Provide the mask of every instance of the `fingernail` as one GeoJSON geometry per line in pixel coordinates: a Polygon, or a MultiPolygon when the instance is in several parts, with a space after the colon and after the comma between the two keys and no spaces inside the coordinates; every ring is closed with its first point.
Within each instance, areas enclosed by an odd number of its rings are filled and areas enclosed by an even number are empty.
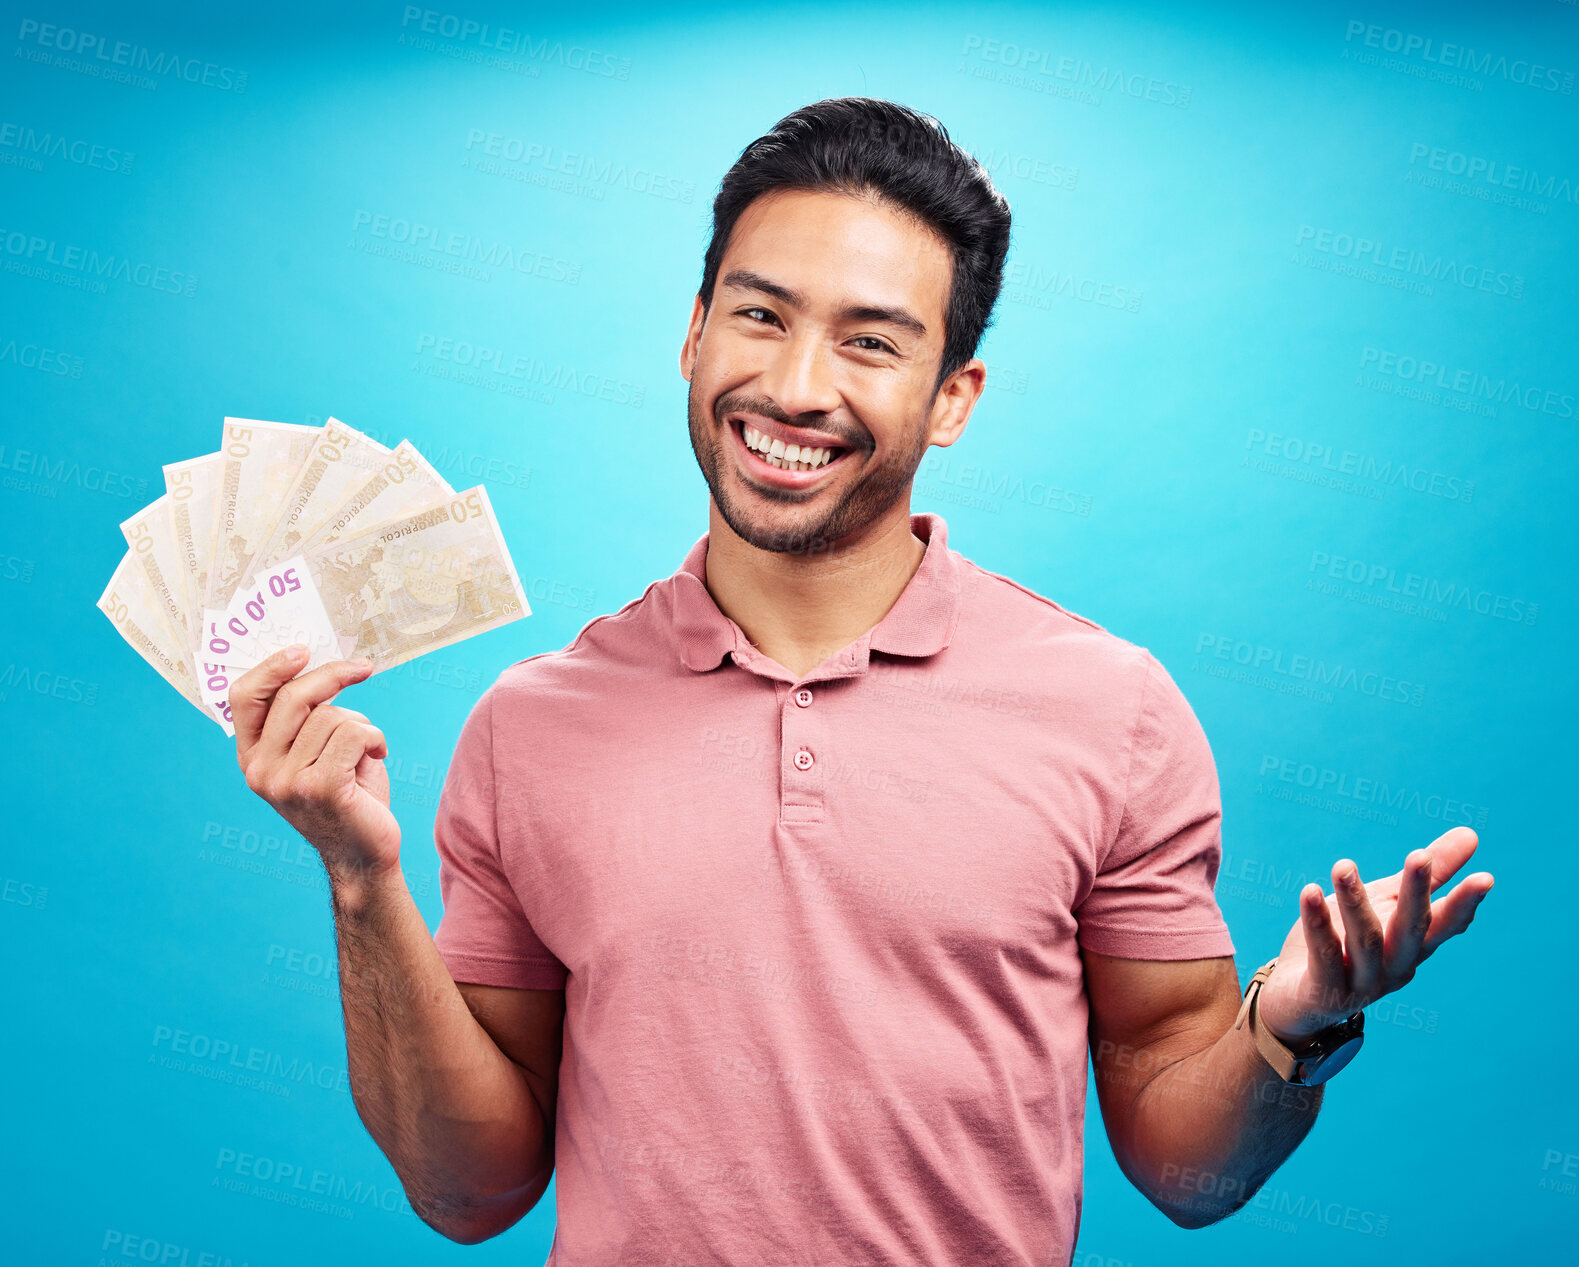
{"type": "Polygon", "coordinates": [[[296,643],[284,650],[284,658],[289,662],[297,662],[307,657],[307,649],[305,644],[296,643]]]}
{"type": "Polygon", "coordinates": [[[354,658],[349,662],[355,667],[361,669],[372,668],[372,663],[370,658],[364,656],[354,658]]]}

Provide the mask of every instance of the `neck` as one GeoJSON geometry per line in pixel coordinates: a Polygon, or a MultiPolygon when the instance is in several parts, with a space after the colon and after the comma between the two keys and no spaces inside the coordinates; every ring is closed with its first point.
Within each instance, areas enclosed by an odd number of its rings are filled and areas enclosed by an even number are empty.
{"type": "Polygon", "coordinates": [[[728,526],[711,500],[709,536],[705,570],[707,588],[722,612],[735,622],[757,649],[800,678],[874,627],[889,612],[920,564],[926,545],[911,532],[908,496],[861,532],[842,539],[828,549],[806,554],[783,554],[762,550],[746,542],[728,526]]]}

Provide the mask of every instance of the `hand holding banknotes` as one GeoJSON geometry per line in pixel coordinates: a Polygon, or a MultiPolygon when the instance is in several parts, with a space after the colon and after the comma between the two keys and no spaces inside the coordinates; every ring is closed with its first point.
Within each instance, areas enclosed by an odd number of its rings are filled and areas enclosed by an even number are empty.
{"type": "Polygon", "coordinates": [[[390,807],[390,785],[383,762],[388,750],[383,732],[359,712],[329,703],[343,688],[365,679],[373,670],[370,662],[334,661],[296,676],[307,662],[308,648],[300,644],[270,655],[238,678],[228,691],[238,759],[248,785],[318,850],[331,881],[353,876],[364,880],[397,867],[401,831],[390,807]]]}

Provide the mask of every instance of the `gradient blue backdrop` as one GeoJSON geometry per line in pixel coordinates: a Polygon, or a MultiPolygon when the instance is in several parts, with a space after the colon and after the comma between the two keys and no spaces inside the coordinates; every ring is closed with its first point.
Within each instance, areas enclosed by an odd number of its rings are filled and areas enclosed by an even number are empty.
{"type": "Polygon", "coordinates": [[[336,415],[390,443],[409,435],[461,486],[484,478],[535,608],[533,617],[375,680],[347,696],[388,731],[407,875],[431,928],[441,915],[431,824],[445,765],[467,709],[507,663],[555,647],[673,570],[707,522],[676,363],[718,179],[742,147],[792,108],[827,95],[884,95],[936,113],[993,171],[1016,217],[1009,283],[983,350],[992,382],[960,444],[928,455],[914,505],[946,515],[952,546],[1157,653],[1194,704],[1215,750],[1226,808],[1220,896],[1247,974],[1280,947],[1300,885],[1350,855],[1374,878],[1459,821],[1475,826],[1497,885],[1471,930],[1371,1013],[1366,1051],[1331,1087],[1315,1131],[1244,1212],[1205,1231],[1175,1229],[1116,1170],[1092,1097],[1079,1265],[1145,1267],[1265,1260],[1470,1263],[1571,1254],[1579,1215],[1579,1113],[1566,1089],[1573,1047],[1571,826],[1560,784],[1573,763],[1575,288],[1579,246],[1579,6],[1222,6],[802,5],[565,17],[557,7],[274,4],[244,16],[203,8],[40,4],[0,20],[0,569],[6,817],[0,880],[8,1094],[0,1256],[17,1263],[108,1264],[182,1252],[191,1264],[542,1262],[553,1234],[553,1196],[498,1241],[466,1250],[402,1210],[398,1183],[349,1099],[329,911],[316,857],[241,783],[230,744],[139,661],[93,606],[124,546],[116,523],[161,491],[160,464],[214,450],[224,414],[300,422],[336,415]],[[536,271],[441,272],[442,252],[398,250],[411,225],[535,254],[536,271]],[[39,262],[32,239],[128,259],[131,275],[102,282],[39,262]],[[1359,672],[1315,698],[1288,691],[1299,655],[1359,672]],[[332,1175],[334,1210],[304,1208],[291,1168],[332,1175]],[[272,1086],[241,1081],[225,1045],[261,1053],[272,1086]],[[462,21],[516,29],[532,42],[501,53],[462,21]],[[146,50],[130,81],[106,73],[117,40],[146,50]]]}

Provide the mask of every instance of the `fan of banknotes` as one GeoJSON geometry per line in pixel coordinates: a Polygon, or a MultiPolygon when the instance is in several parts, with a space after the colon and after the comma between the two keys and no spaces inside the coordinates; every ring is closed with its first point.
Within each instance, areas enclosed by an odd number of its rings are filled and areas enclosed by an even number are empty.
{"type": "Polygon", "coordinates": [[[310,648],[303,672],[331,660],[366,656],[379,671],[530,614],[530,608],[482,485],[457,493],[407,440],[392,450],[332,417],[321,427],[227,417],[219,452],[164,466],[166,493],[120,525],[129,547],[97,604],[128,643],[180,694],[232,736],[228,693],[232,681],[271,653],[298,642],[310,648]]]}

